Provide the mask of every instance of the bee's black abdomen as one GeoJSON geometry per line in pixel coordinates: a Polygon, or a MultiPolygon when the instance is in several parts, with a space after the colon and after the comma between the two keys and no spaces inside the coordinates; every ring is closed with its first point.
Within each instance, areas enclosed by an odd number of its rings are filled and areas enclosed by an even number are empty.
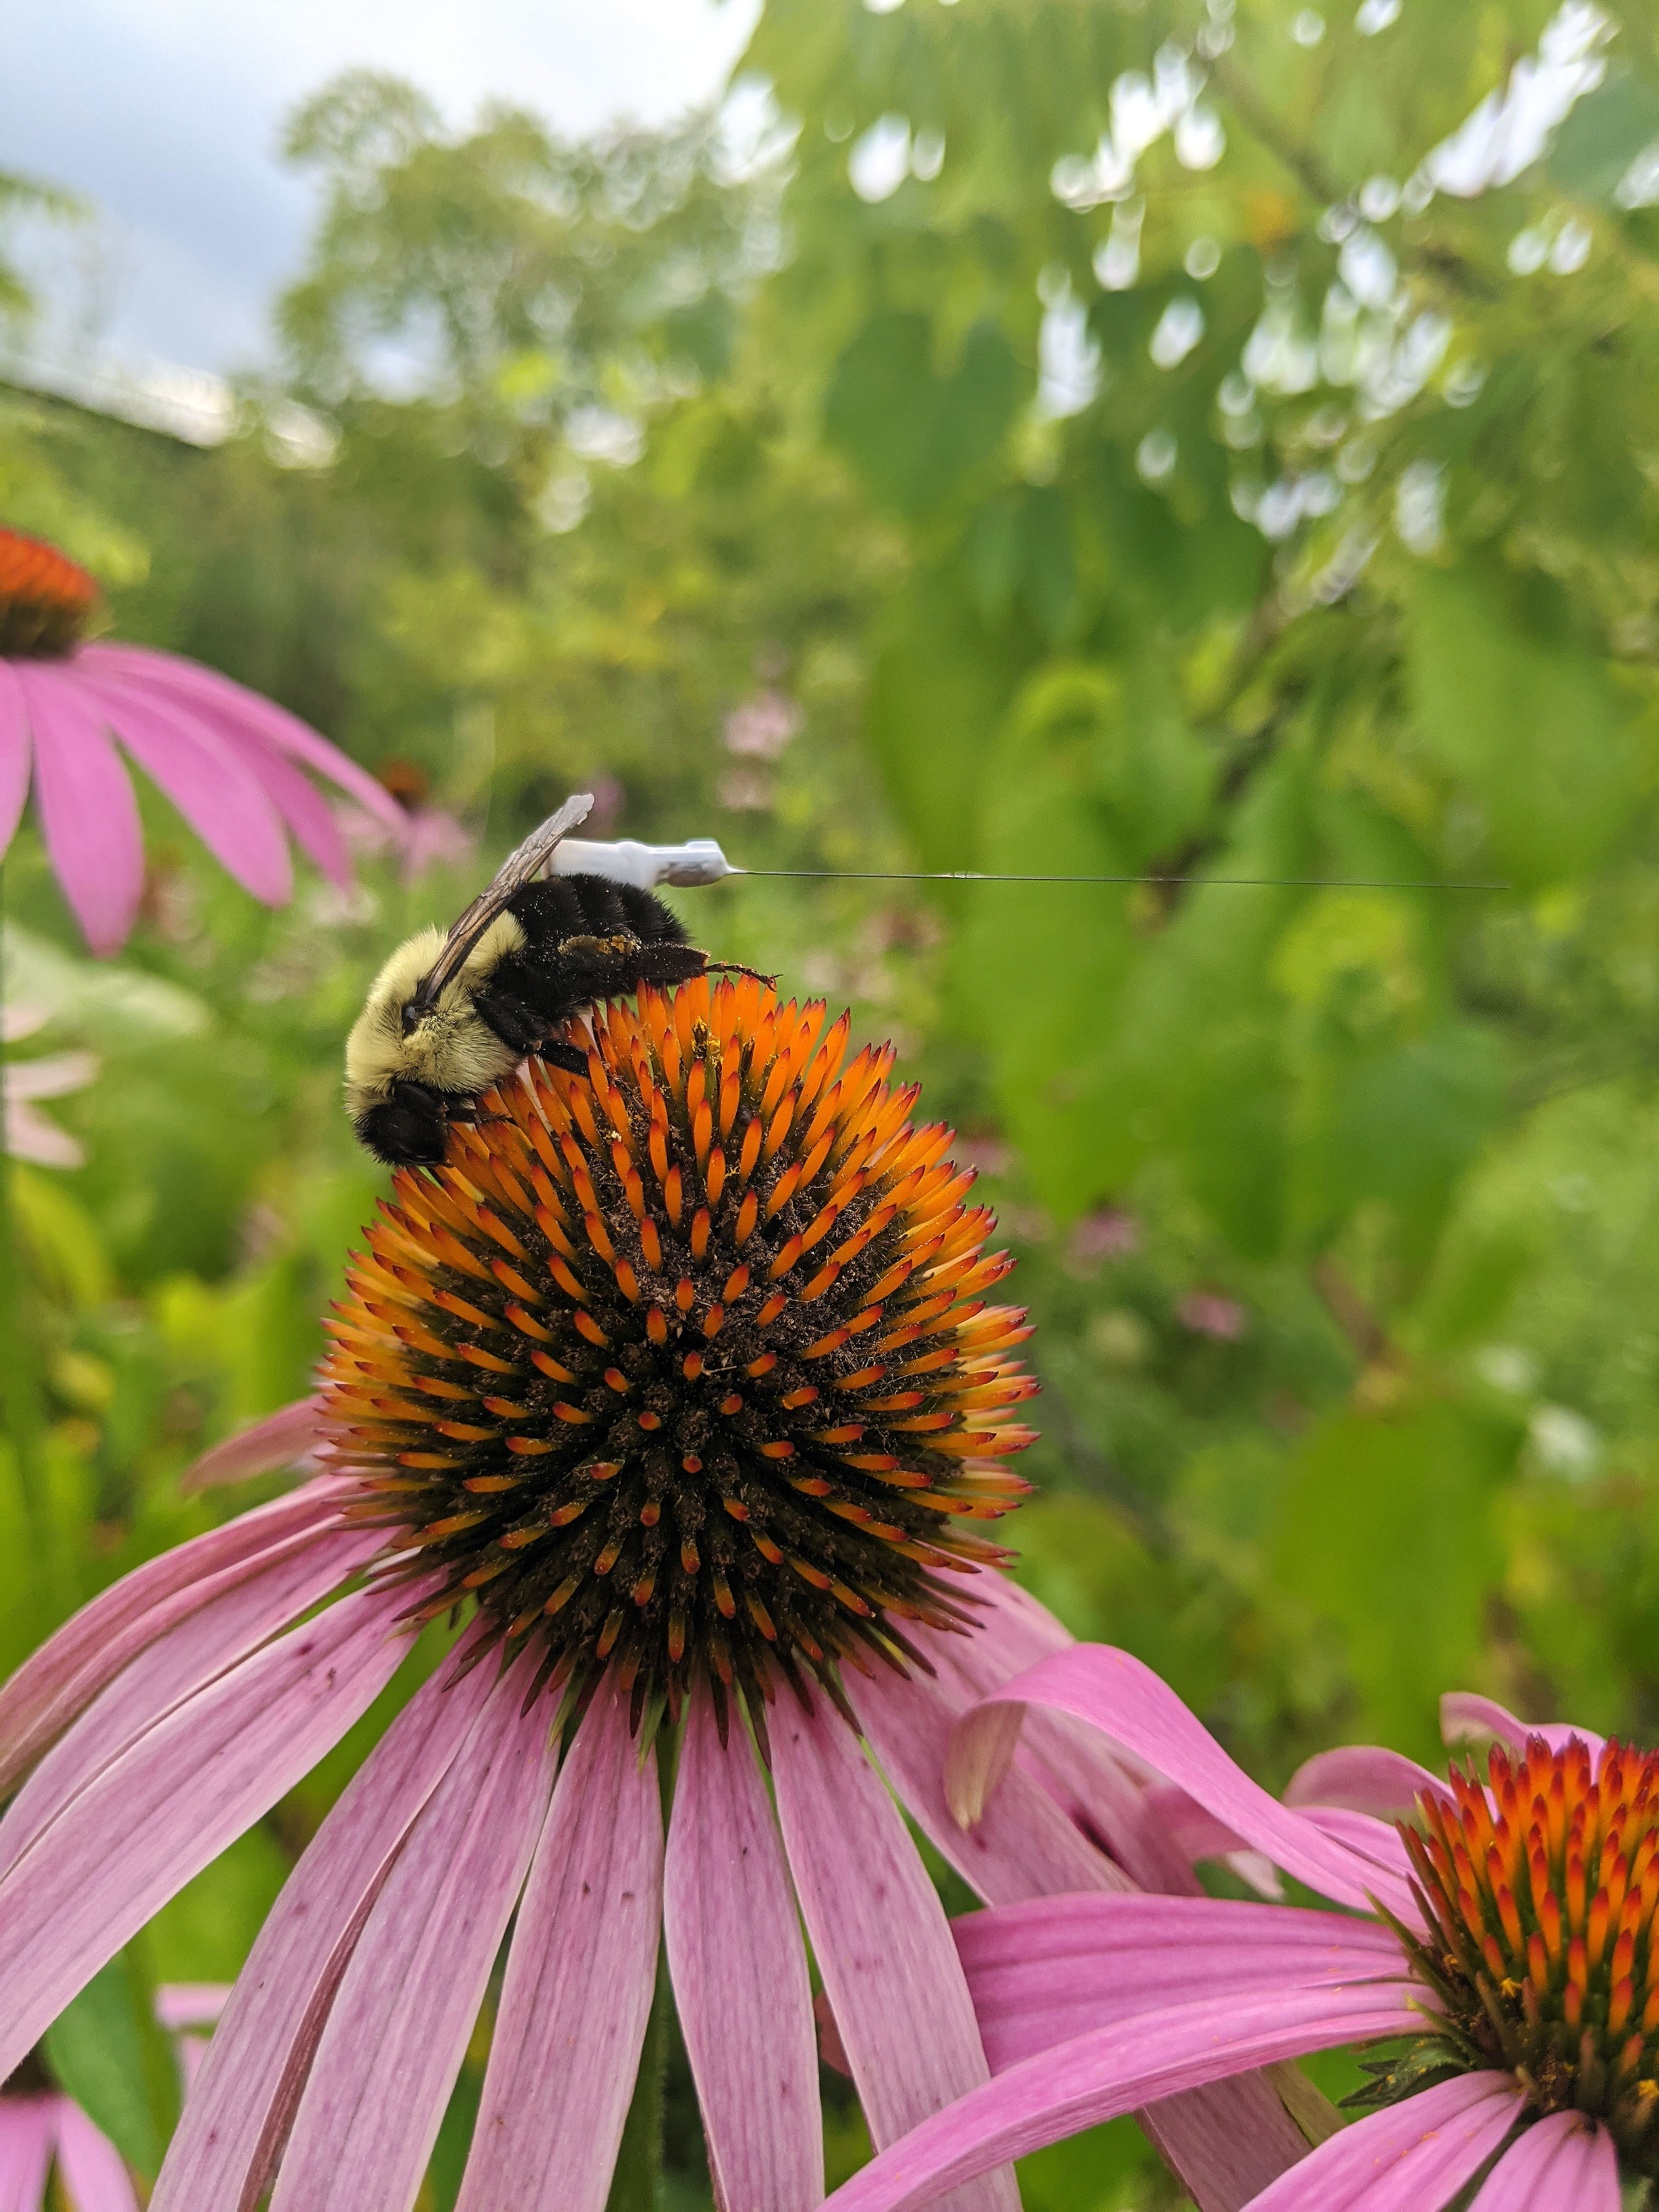
{"type": "Polygon", "coordinates": [[[645,943],[684,943],[686,933],[678,917],[650,891],[599,876],[578,874],[529,883],[513,896],[507,908],[520,921],[533,948],[584,935],[605,938],[625,933],[645,943]]]}

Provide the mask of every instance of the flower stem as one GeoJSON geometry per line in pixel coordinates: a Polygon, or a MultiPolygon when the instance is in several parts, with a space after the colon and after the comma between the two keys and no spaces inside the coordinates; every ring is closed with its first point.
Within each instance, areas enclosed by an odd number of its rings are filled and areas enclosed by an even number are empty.
{"type": "Polygon", "coordinates": [[[42,1404],[36,1363],[33,1322],[13,1188],[14,1164],[6,1143],[4,1075],[3,870],[0,868],[0,1416],[15,1461],[19,1486],[33,1537],[38,1545],[45,1541],[45,1505],[40,1455],[42,1404]]]}

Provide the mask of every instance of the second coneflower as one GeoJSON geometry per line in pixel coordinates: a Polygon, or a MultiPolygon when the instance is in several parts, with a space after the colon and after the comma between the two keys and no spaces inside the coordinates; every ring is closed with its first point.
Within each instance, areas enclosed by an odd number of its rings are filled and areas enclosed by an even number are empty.
{"type": "MultiPolygon", "coordinates": [[[[453,1135],[441,1169],[399,1176],[337,1316],[322,1412],[324,1473],[295,1492],[142,1569],[85,1609],[0,1692],[0,1784],[27,1775],[0,1826],[0,2073],[135,1927],[298,1779],[388,1682],[416,1622],[461,1608],[458,1655],[416,1692],[323,1826],[264,1928],[217,2033],[155,2191],[154,2212],[208,2204],[398,2208],[411,2204],[505,1932],[517,1914],[461,2208],[604,2206],[651,2005],[660,1930],[702,2104],[718,2192],[732,2212],[803,2212],[823,2196],[822,2139],[803,1918],[878,2145],[988,2077],[966,1981],[936,1893],[861,1736],[921,1826],[991,1900],[1125,1883],[1073,1819],[1056,1772],[1020,1771],[971,1838],[951,1820],[940,1780],[950,1724],[971,1700],[1065,1639],[1006,1580],[980,1528],[1014,1503],[1023,1316],[987,1298],[1006,1269],[939,1127],[917,1127],[884,1051],[842,1060],[848,1025],[728,980],[596,1016],[587,1081],[532,1066],[453,1135]],[[665,1724],[678,1761],[665,1841],[654,1764],[665,1724]]],[[[971,2184],[963,2205],[1014,2206],[1006,2169],[971,2184]]]]}

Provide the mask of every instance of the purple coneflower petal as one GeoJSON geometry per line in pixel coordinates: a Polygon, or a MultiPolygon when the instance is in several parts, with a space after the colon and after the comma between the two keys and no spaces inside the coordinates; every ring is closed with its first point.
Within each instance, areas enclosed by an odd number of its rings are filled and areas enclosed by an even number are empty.
{"type": "Polygon", "coordinates": [[[1543,2119],[1524,2131],[1506,2151],[1474,2201],[1470,2212],[1620,2212],[1621,2196],[1617,2158],[1609,2132],[1577,2112],[1562,2112],[1543,2119]]]}
{"type": "Polygon", "coordinates": [[[0,2079],[13,2069],[71,1997],[170,1897],[282,1796],[367,1708],[404,1658],[407,1643],[391,1630],[409,1595],[403,1588],[352,1595],[256,1653],[187,1700],[106,1768],[73,1800],[0,1881],[0,1954],[7,1962],[0,1994],[0,2079]]]}
{"type": "Polygon", "coordinates": [[[1392,1982],[1407,1995],[1410,1984],[1398,1942],[1382,1923],[1323,1912],[1212,1899],[1096,1895],[1048,1898],[962,1917],[951,1923],[994,2073],[1097,2027],[1200,1998],[1223,1982],[1239,1995],[1392,1982]]]}
{"type": "Polygon", "coordinates": [[[0,2098],[0,2212],[40,2212],[57,2129],[58,2107],[66,2100],[50,2094],[0,2098]]]}
{"type": "Polygon", "coordinates": [[[351,1486],[339,1477],[325,1477],[148,1560],[84,1606],[0,1686],[0,1791],[4,1791],[136,1655],[219,1593],[222,1576],[258,1572],[269,1549],[300,1530],[320,1530],[337,1520],[339,1502],[351,1486]]]}
{"type": "Polygon", "coordinates": [[[1326,1838],[1398,1883],[1408,1883],[1412,1878],[1409,1856],[1398,1828],[1370,1815],[1339,1806],[1313,1805],[1297,1808],[1303,1818],[1326,1838]]]}
{"type": "Polygon", "coordinates": [[[967,1705],[966,1695],[952,1696],[944,1681],[898,1678],[882,1670],[865,1678],[848,1673],[846,1687],[862,1729],[900,1799],[930,1840],[985,1901],[994,1905],[1063,1892],[1130,1889],[1130,1880],[1081,1832],[1038,1784],[1017,1765],[1012,1768],[978,1825],[964,1830],[951,1816],[943,1786],[944,1759],[952,1724],[967,1705]]]}
{"type": "Polygon", "coordinates": [[[1177,1784],[1248,1844],[1267,1852],[1275,1863],[1335,1901],[1365,1910],[1372,1891],[1382,1889],[1391,1907],[1410,1913],[1410,1893],[1328,1838],[1304,1816],[1285,1808],[1247,1777],[1161,1680],[1131,1654],[1104,1646],[1079,1646],[1051,1656],[988,1697],[957,1726],[947,1763],[945,1788],[959,1820],[976,1820],[1012,1759],[1026,1704],[1045,1706],[1095,1727],[1177,1784]]]}
{"type": "MultiPolygon", "coordinates": [[[[1431,2212],[1452,2200],[1506,2136],[1521,2111],[1521,2093],[1507,2075],[1477,2073],[1456,2077],[1364,2119],[1331,2138],[1257,2200],[1249,2212],[1431,2212]]],[[[1581,2212],[1577,2199],[1564,2197],[1550,2202],[1581,2212]]]]}
{"type": "Polygon", "coordinates": [[[482,1664],[453,1682],[446,1667],[418,1689],[328,1814],[265,1919],[222,2015],[162,2167],[150,2212],[197,2212],[204,2205],[240,2209],[258,2203],[289,2129],[337,1990],[374,1900],[411,1827],[459,1754],[489,1692],[490,1670],[482,1664]]]}
{"type": "Polygon", "coordinates": [[[262,745],[249,744],[243,748],[243,763],[301,847],[330,879],[343,888],[351,881],[351,864],[345,841],[327,800],[290,761],[262,745]]]}
{"type": "Polygon", "coordinates": [[[219,1443],[200,1456],[179,1479],[179,1490],[187,1496],[208,1488],[248,1480],[295,1465],[311,1451],[320,1436],[323,1401],[319,1395],[295,1401],[219,1443]]]}
{"type": "Polygon", "coordinates": [[[651,2010],[661,1917],[663,1835],[654,1753],[641,1762],[629,1725],[629,1698],[601,1686],[564,1762],[519,1912],[472,2147],[456,2212],[603,2212],[651,2010]]]}
{"type": "Polygon", "coordinates": [[[234,1569],[221,1578],[222,1593],[195,1608],[170,1632],[150,1644],[106,1687],[36,1767],[0,1819],[0,1872],[10,1868],[61,1810],[114,1759],[189,1697],[308,1611],[378,1550],[384,1540],[380,1531],[343,1530],[294,1535],[270,1551],[252,1575],[234,1569]]]}
{"type": "Polygon", "coordinates": [[[4,1150],[14,1158],[36,1164],[71,1170],[82,1165],[86,1153],[78,1141],[29,1104],[16,1098],[9,1079],[5,1086],[4,1150]]]}
{"type": "Polygon", "coordinates": [[[21,686],[9,663],[0,662],[0,857],[7,851],[21,816],[29,783],[32,750],[27,705],[21,686]]]}
{"type": "Polygon", "coordinates": [[[137,678],[147,688],[167,691],[194,704],[200,713],[236,741],[259,743],[328,778],[380,818],[401,839],[404,818],[401,808],[383,786],[292,714],[216,672],[160,649],[120,645],[96,645],[81,647],[76,663],[137,678]]]}
{"type": "Polygon", "coordinates": [[[1283,1803],[1293,1808],[1340,1807],[1387,1820],[1413,1814],[1418,1796],[1425,1791],[1446,1799],[1450,1796],[1445,1780],[1400,1753],[1379,1747],[1348,1746],[1316,1754],[1298,1768],[1283,1793],[1283,1803]]]}
{"type": "Polygon", "coordinates": [[[5,1075],[8,1107],[13,1106],[17,1100],[62,1097],[86,1087],[98,1074],[100,1063],[94,1054],[83,1051],[67,1051],[7,1063],[5,1075]]]}
{"type": "Polygon", "coordinates": [[[292,893],[292,868],[282,826],[258,781],[250,774],[236,750],[209,725],[177,703],[158,708],[140,691],[118,679],[82,678],[83,694],[95,702],[114,732],[229,873],[268,905],[284,903],[292,893]]]}
{"type": "MultiPolygon", "coordinates": [[[[793,1704],[778,1708],[769,1727],[777,1807],[796,1893],[873,2141],[880,2148],[988,2078],[988,2069],[965,1979],[939,1899],[892,1801],[842,1718],[823,1705],[811,1717],[793,1704]]],[[[1018,2197],[1011,2170],[988,2172],[953,2202],[953,2212],[1018,2212],[1018,2197]]]]}
{"type": "Polygon", "coordinates": [[[1517,1755],[1523,1754],[1529,1737],[1540,1737],[1553,1752],[1558,1752],[1573,1739],[1584,1742],[1594,1761],[1604,1746],[1605,1739],[1590,1730],[1563,1723],[1531,1724],[1523,1722],[1493,1700],[1473,1693],[1451,1692],[1442,1695],[1439,1710],[1443,1739],[1449,1746],[1496,1741],[1517,1755]]]}
{"type": "Polygon", "coordinates": [[[114,2146],[71,2100],[64,2099],[58,2114],[57,2153],[59,2174],[73,2212],[138,2212],[137,2202],[127,2170],[114,2146]]]}
{"type": "Polygon", "coordinates": [[[1089,2033],[1012,2067],[913,2129],[825,2201],[836,2212],[912,2212],[995,2166],[1146,2104],[1310,2051],[1408,2032],[1421,2016],[1397,2000],[1363,1989],[1352,1991],[1286,1991],[1242,1998],[1229,1995],[1139,2017],[1132,2037],[1118,2024],[1089,2033]]]}
{"type": "Polygon", "coordinates": [[[230,1983],[164,1983],[155,1989],[154,2013],[158,2024],[172,2033],[189,2028],[215,2026],[222,2017],[231,1994],[230,1983]]]}
{"type": "Polygon", "coordinates": [[[141,824],[131,784],[113,744],[79,689],[59,669],[13,664],[13,672],[24,693],[34,741],[34,780],[44,836],[54,871],[94,951],[104,956],[117,951],[131,931],[142,891],[143,867],[141,824]]]}
{"type": "Polygon", "coordinates": [[[501,1678],[466,1743],[418,1816],[371,1909],[330,2013],[283,2155],[271,2212],[311,2212],[325,2203],[337,2212],[404,2212],[412,2205],[546,1814],[556,1759],[545,1711],[538,1699],[527,1714],[522,1708],[540,1656],[533,1651],[501,1678]]]}
{"type": "Polygon", "coordinates": [[[663,1918],[672,1979],[702,2111],[718,2203],[727,2212],[808,2212],[823,2196],[823,2142],[810,1983],[788,1874],[766,1787],[740,1727],[723,1748],[706,1687],[692,1699],[680,1753],[665,1863],[663,1918]]]}

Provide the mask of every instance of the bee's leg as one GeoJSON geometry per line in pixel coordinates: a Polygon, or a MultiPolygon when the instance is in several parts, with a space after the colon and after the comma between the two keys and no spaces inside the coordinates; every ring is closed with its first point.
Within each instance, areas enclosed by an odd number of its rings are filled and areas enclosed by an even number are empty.
{"type": "Polygon", "coordinates": [[[472,995],[473,1007],[489,1029],[512,1050],[521,1054],[534,1049],[544,1037],[547,1025],[545,1017],[520,997],[507,990],[474,989],[472,995]]]}
{"type": "Polygon", "coordinates": [[[660,939],[651,943],[629,943],[618,966],[626,971],[627,980],[619,980],[615,988],[625,992],[641,983],[665,987],[689,981],[704,973],[708,964],[705,955],[696,947],[660,939]]]}
{"type": "Polygon", "coordinates": [[[573,1074],[586,1077],[588,1073],[588,1054],[579,1047],[560,1040],[546,1039],[535,1048],[544,1064],[573,1074]]]}
{"type": "Polygon", "coordinates": [[[778,980],[776,974],[763,974],[741,963],[708,962],[705,972],[738,974],[770,987],[775,987],[778,980]]]}

